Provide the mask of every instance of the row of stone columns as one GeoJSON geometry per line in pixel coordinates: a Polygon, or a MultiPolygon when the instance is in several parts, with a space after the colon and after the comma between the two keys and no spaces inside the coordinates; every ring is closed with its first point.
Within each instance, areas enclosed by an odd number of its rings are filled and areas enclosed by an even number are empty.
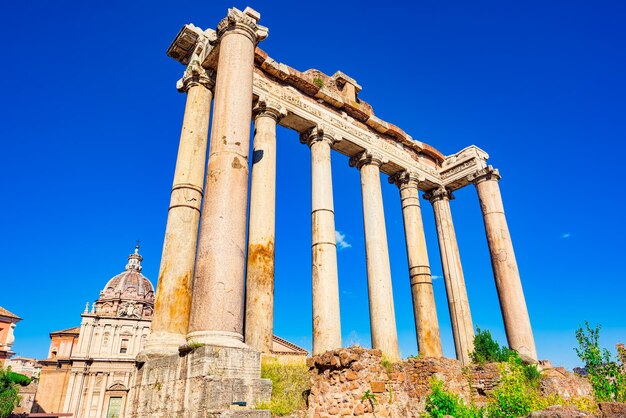
{"type": "MultiPolygon", "coordinates": [[[[257,42],[266,36],[265,28],[259,26],[256,11],[231,9],[227,18],[218,25],[219,53],[217,76],[201,67],[195,54],[178,86],[188,94],[160,269],[152,332],[143,354],[148,356],[174,353],[186,342],[235,347],[249,347],[264,352],[271,352],[273,323],[276,155],[276,125],[284,113],[279,104],[260,98],[255,108],[251,109],[254,49],[257,42]],[[255,127],[248,238],[246,242],[250,121],[254,114],[255,127]],[[214,111],[206,179],[204,167],[213,87],[215,88],[214,111]]],[[[301,141],[309,146],[311,153],[312,213],[313,355],[341,347],[341,333],[331,165],[331,147],[339,138],[331,129],[319,126],[301,135],[301,141]]],[[[362,194],[372,346],[382,350],[392,361],[399,358],[398,342],[380,178],[381,156],[366,150],[349,161],[360,170],[362,194]]],[[[509,346],[532,358],[536,358],[533,338],[498,186],[499,173],[488,167],[471,177],[478,190],[509,346]]],[[[400,188],[410,280],[419,350],[423,356],[441,357],[442,349],[419,199],[418,176],[405,170],[389,179],[400,188]]],[[[473,328],[463,273],[450,210],[451,193],[442,187],[425,194],[433,206],[457,357],[467,364],[473,347],[473,328]]]]}
{"type": "Polygon", "coordinates": [[[198,58],[200,51],[195,51],[181,84],[188,94],[163,251],[158,282],[152,331],[144,351],[138,358],[144,360],[150,357],[176,353],[180,345],[190,342],[233,347],[244,347],[244,296],[248,183],[248,163],[254,54],[255,45],[267,36],[267,29],[257,24],[260,14],[248,8],[242,12],[233,8],[217,27],[219,53],[215,89],[214,110],[206,179],[203,179],[206,154],[211,98],[211,76],[200,65],[198,58]],[[202,183],[206,198],[202,201],[202,183]]]}

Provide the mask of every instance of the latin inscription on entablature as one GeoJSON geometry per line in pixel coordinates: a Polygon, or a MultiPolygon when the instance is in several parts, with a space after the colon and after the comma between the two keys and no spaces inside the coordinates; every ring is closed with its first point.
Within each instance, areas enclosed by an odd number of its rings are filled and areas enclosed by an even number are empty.
{"type": "Polygon", "coordinates": [[[289,111],[311,122],[311,125],[326,125],[336,129],[343,139],[363,149],[381,152],[387,160],[402,169],[413,170],[425,177],[427,186],[432,187],[442,184],[439,175],[435,168],[421,163],[416,152],[405,148],[402,144],[395,142],[391,139],[385,138],[355,124],[353,118],[344,113],[333,112],[305,97],[292,87],[282,85],[265,77],[258,73],[254,73],[253,93],[259,97],[264,96],[278,101],[289,111]]]}

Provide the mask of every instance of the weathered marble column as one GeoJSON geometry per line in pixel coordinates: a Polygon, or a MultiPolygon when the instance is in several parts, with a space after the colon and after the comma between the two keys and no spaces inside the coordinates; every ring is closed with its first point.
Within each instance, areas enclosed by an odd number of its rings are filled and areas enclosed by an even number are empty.
{"type": "Polygon", "coordinates": [[[389,178],[390,182],[396,184],[400,190],[405,233],[412,296],[419,354],[428,357],[443,357],[437,313],[434,296],[432,281],[420,204],[417,173],[405,171],[389,178]]]}
{"type": "Polygon", "coordinates": [[[499,185],[500,176],[498,171],[489,166],[473,174],[468,179],[474,183],[477,190],[484,221],[491,261],[509,346],[521,354],[537,360],[537,356],[534,339],[514,251],[504,211],[499,185]]]}
{"type": "Polygon", "coordinates": [[[312,212],[312,290],[313,312],[313,355],[321,354],[326,351],[341,348],[342,344],[340,318],[340,310],[337,263],[331,164],[331,146],[337,139],[332,131],[326,128],[317,127],[301,135],[301,142],[308,144],[311,150],[312,212]]]}
{"type": "Polygon", "coordinates": [[[368,282],[368,289],[372,343],[373,349],[380,349],[391,360],[399,360],[399,353],[389,257],[380,178],[380,167],[382,163],[382,156],[368,152],[363,152],[358,156],[351,158],[350,164],[357,167],[360,171],[362,194],[368,282]]]}
{"type": "Polygon", "coordinates": [[[195,272],[188,341],[219,346],[243,347],[244,295],[244,272],[245,268],[248,180],[248,161],[252,104],[252,90],[254,50],[257,42],[267,37],[267,29],[256,24],[260,17],[254,10],[248,8],[243,12],[231,7],[227,17],[217,25],[219,52],[209,159],[205,191],[207,198],[203,204],[195,272]]]}
{"type": "Polygon", "coordinates": [[[187,92],[187,99],[174,177],[162,254],[156,296],[154,318],[151,325],[152,331],[143,350],[137,358],[144,360],[148,357],[178,353],[178,347],[185,343],[188,328],[191,300],[192,277],[194,269],[202,193],[205,172],[210,110],[214,80],[214,73],[201,67],[194,59],[187,68],[182,79],[178,81],[177,88],[182,92],[187,92]]]}
{"type": "Polygon", "coordinates": [[[443,271],[457,358],[464,364],[470,364],[469,354],[473,351],[473,341],[474,333],[469,305],[457,241],[453,225],[449,201],[453,198],[452,193],[443,188],[435,189],[423,196],[433,204],[443,271]]]}
{"type": "Polygon", "coordinates": [[[274,262],[276,186],[276,125],[283,112],[278,104],[261,98],[253,110],[255,125],[250,203],[250,214],[248,234],[248,251],[246,289],[245,342],[249,347],[264,353],[270,353],[273,342],[274,282],[274,262]]]}

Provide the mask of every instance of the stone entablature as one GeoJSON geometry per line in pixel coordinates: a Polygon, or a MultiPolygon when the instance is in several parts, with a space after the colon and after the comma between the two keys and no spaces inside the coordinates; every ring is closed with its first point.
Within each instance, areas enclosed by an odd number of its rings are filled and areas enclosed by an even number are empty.
{"type": "MultiPolygon", "coordinates": [[[[280,121],[280,125],[303,133],[316,126],[333,131],[339,140],[333,145],[333,149],[350,157],[367,150],[381,153],[385,159],[380,171],[390,175],[406,170],[417,172],[423,180],[418,187],[426,191],[439,186],[444,186],[454,190],[469,184],[466,176],[478,169],[485,167],[488,154],[475,146],[471,146],[455,154],[446,157],[434,147],[414,139],[400,128],[375,116],[372,106],[357,97],[361,87],[355,80],[339,71],[330,77],[314,68],[301,72],[271,58],[257,46],[254,58],[255,66],[253,89],[255,100],[273,100],[288,112],[280,121]]],[[[213,29],[203,31],[194,25],[185,25],[168,50],[168,55],[184,64],[199,65],[212,72],[217,69],[219,43],[213,29]]]]}

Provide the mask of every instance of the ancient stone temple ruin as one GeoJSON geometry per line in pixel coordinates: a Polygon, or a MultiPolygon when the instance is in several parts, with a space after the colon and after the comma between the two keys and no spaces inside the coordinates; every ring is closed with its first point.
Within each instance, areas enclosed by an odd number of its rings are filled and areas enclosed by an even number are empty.
{"type": "Polygon", "coordinates": [[[311,149],[312,237],[313,355],[342,347],[331,167],[331,151],[346,155],[361,177],[372,345],[392,360],[399,357],[388,249],[380,177],[383,172],[400,191],[418,345],[423,357],[443,356],[421,212],[420,189],[433,207],[457,358],[468,364],[473,342],[473,327],[461,262],[450,209],[454,191],[473,183],[479,196],[502,314],[509,346],[528,358],[537,359],[532,331],[499,188],[500,173],[487,163],[487,153],[473,145],[447,157],[431,146],[414,139],[398,127],[375,116],[372,106],[357,97],[361,87],[354,79],[339,71],[330,76],[313,69],[301,72],[269,57],[257,44],[268,36],[268,29],[259,24],[260,14],[247,7],[243,12],[233,7],[213,31],[185,24],[166,53],[186,67],[177,87],[187,98],[162,255],[151,335],[138,359],[140,367],[131,396],[133,417],[172,416],[269,416],[253,407],[269,397],[271,383],[260,378],[260,354],[272,350],[276,160],[276,124],[298,131],[301,142],[311,149]],[[253,155],[249,155],[252,120],[254,124],[253,155]],[[210,108],[214,109],[209,141],[210,108]]]}

